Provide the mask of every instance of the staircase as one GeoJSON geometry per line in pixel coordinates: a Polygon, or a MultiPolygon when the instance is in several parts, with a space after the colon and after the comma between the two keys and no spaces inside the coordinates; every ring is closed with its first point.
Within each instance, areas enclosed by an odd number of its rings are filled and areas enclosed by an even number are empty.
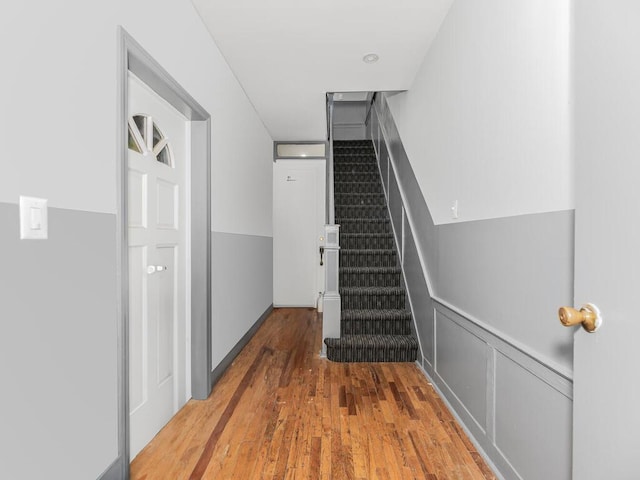
{"type": "Polygon", "coordinates": [[[340,255],[339,274],[341,305],[341,338],[325,338],[328,359],[337,362],[413,362],[417,359],[418,343],[411,329],[412,316],[406,305],[406,295],[394,241],[374,150],[371,141],[334,141],[335,223],[340,225],[340,255]]]}

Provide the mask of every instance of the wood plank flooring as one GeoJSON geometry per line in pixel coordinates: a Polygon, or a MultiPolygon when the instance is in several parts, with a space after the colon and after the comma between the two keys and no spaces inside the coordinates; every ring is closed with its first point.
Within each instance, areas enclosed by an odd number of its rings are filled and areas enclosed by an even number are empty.
{"type": "Polygon", "coordinates": [[[438,480],[454,479],[485,480],[496,479],[415,364],[407,363],[372,363],[338,364],[320,358],[322,326],[320,316],[313,309],[276,309],[222,377],[207,400],[189,402],[131,463],[131,479],[136,480],[264,479],[391,480],[419,479],[438,480]]]}

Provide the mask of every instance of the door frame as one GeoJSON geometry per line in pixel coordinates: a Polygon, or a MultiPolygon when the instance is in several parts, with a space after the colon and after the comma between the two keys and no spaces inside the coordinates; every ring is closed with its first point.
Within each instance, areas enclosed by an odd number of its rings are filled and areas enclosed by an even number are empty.
{"type": "Polygon", "coordinates": [[[117,267],[118,291],[117,347],[118,393],[118,457],[109,471],[118,474],[118,478],[129,479],[129,338],[129,309],[127,205],[128,182],[127,176],[128,138],[128,80],[130,72],[134,74],[166,101],[187,118],[190,125],[190,171],[187,180],[190,185],[190,196],[189,209],[190,225],[187,234],[190,245],[190,278],[186,279],[191,286],[190,298],[191,308],[191,394],[193,399],[206,399],[212,390],[211,373],[212,343],[211,328],[211,116],[168,72],[143,49],[123,27],[117,26],[118,51],[117,74],[117,163],[117,255],[119,260],[117,267]]]}

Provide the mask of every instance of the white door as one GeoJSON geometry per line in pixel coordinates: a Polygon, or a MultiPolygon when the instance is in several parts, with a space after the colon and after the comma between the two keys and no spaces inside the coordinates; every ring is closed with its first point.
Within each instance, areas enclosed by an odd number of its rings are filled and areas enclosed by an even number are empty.
{"type": "Polygon", "coordinates": [[[186,119],[133,75],[129,77],[129,121],[128,190],[129,326],[130,451],[132,460],[186,401],[186,323],[185,282],[186,211],[185,206],[186,132],[187,126],[186,119]]]}
{"type": "Polygon", "coordinates": [[[596,304],[603,314],[603,325],[591,335],[579,327],[575,333],[574,366],[574,431],[573,478],[577,480],[640,480],[640,306],[640,73],[640,2],[624,0],[581,0],[574,3],[575,95],[576,226],[575,233],[575,303],[579,306],[588,302],[596,304]]]}
{"type": "Polygon", "coordinates": [[[322,239],[325,221],[325,160],[277,160],[274,165],[273,185],[274,285],[274,306],[315,307],[319,293],[323,289],[323,268],[320,264],[319,248],[323,243],[322,239]]]}

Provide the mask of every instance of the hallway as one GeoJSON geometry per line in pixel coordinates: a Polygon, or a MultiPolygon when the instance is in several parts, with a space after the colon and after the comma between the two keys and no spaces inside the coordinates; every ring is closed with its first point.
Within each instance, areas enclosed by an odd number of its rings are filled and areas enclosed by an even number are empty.
{"type": "Polygon", "coordinates": [[[335,363],[319,358],[322,328],[321,319],[314,309],[275,309],[218,383],[207,401],[190,401],[135,459],[131,467],[132,480],[171,479],[363,479],[425,479],[434,480],[457,479],[495,479],[424,376],[413,363],[335,363]]]}

